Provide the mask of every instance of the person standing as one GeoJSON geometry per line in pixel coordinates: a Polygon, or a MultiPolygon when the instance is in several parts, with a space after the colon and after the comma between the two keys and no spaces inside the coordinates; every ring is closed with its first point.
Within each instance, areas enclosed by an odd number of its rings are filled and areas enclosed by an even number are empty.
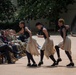
{"type": "Polygon", "coordinates": [[[37,65],[34,59],[33,60],[33,55],[39,55],[38,50],[37,52],[36,42],[37,41],[32,38],[32,33],[29,29],[29,28],[25,26],[25,22],[23,21],[22,20],[19,24],[20,29],[21,27],[21,31],[18,31],[20,32],[16,34],[22,34],[23,35],[23,39],[21,39],[25,42],[27,40],[26,53],[28,61],[28,62],[27,66],[32,67],[37,67],[37,65]],[[31,60],[33,64],[31,64],[30,60],[31,60]]]}
{"type": "Polygon", "coordinates": [[[36,26],[39,31],[37,35],[39,38],[44,38],[45,40],[44,44],[43,45],[41,50],[40,51],[40,61],[38,65],[39,66],[41,66],[43,63],[44,53],[46,57],[51,59],[53,62],[54,63],[50,66],[55,66],[56,65],[56,61],[54,57],[55,50],[53,40],[50,39],[49,36],[47,29],[43,26],[43,23],[42,25],[39,21],[37,24],[36,22],[36,26]]]}
{"type": "Polygon", "coordinates": [[[59,43],[59,44],[55,46],[58,58],[57,60],[57,64],[58,66],[59,62],[63,61],[62,60],[60,56],[60,53],[59,48],[62,48],[60,49],[65,50],[65,52],[70,62],[68,65],[65,66],[74,66],[74,65],[71,54],[71,41],[69,37],[68,39],[67,33],[68,29],[66,28],[64,19],[60,18],[58,21],[58,24],[60,28],[60,34],[63,40],[63,41],[59,43]]]}

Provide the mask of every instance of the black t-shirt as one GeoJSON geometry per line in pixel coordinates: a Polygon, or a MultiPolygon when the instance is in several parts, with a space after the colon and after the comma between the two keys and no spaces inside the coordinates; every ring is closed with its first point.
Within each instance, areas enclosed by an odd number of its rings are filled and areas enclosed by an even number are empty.
{"type": "MultiPolygon", "coordinates": [[[[44,32],[43,33],[43,29],[47,29],[44,27],[43,27],[39,30],[38,35],[43,35],[44,39],[46,39],[47,38],[44,32]]],[[[50,35],[49,36],[50,38],[50,35]]]]}
{"type": "Polygon", "coordinates": [[[63,39],[63,31],[62,31],[65,27],[66,33],[66,37],[67,35],[67,33],[68,31],[64,25],[60,27],[60,34],[63,39]]]}
{"type": "Polygon", "coordinates": [[[25,27],[24,30],[24,35],[25,39],[28,39],[30,36],[28,32],[26,30],[27,27],[25,27]]]}

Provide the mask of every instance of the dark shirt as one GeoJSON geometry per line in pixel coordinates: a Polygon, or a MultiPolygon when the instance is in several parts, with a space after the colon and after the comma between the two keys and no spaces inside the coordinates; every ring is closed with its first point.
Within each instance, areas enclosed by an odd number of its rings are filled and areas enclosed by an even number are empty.
{"type": "Polygon", "coordinates": [[[23,42],[25,42],[25,39],[28,39],[30,37],[29,32],[26,31],[26,27],[24,27],[24,34],[21,34],[18,39],[22,41],[23,42]]]}
{"type": "Polygon", "coordinates": [[[26,26],[24,30],[24,35],[25,39],[28,39],[30,37],[29,32],[26,31],[26,26]]]}
{"type": "Polygon", "coordinates": [[[63,30],[65,27],[66,33],[66,37],[67,35],[67,33],[68,31],[64,25],[60,27],[60,34],[63,39],[63,30]]]}
{"type": "MultiPolygon", "coordinates": [[[[38,35],[43,35],[44,39],[46,39],[47,38],[44,32],[43,31],[44,28],[47,29],[44,27],[43,27],[39,30],[38,35]]],[[[50,38],[50,35],[49,36],[50,38]]]]}
{"type": "Polygon", "coordinates": [[[24,35],[25,39],[28,39],[30,37],[29,32],[26,31],[26,26],[24,30],[24,35]]]}
{"type": "Polygon", "coordinates": [[[3,36],[0,36],[0,38],[4,43],[8,44],[9,40],[8,41],[7,37],[3,36]]]}

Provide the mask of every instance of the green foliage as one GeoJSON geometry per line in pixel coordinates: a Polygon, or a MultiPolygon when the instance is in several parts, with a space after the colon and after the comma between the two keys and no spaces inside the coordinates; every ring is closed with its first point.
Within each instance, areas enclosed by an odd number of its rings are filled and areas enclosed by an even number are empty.
{"type": "Polygon", "coordinates": [[[25,19],[34,19],[43,18],[47,18],[48,20],[55,21],[58,17],[59,19],[59,14],[63,12],[63,11],[67,12],[67,6],[70,4],[72,4],[76,1],[74,0],[18,0],[19,5],[21,9],[20,10],[18,17],[18,18],[25,19]]]}
{"type": "Polygon", "coordinates": [[[58,17],[59,19],[59,14],[63,12],[63,11],[67,12],[67,7],[70,3],[71,4],[75,3],[75,0],[17,0],[18,2],[18,11],[15,10],[17,10],[15,6],[11,3],[11,0],[0,0],[0,22],[5,22],[6,23],[10,20],[12,19],[12,21],[16,19],[18,20],[22,19],[20,20],[25,19],[27,20],[32,19],[36,19],[45,18],[49,20],[49,21],[53,21],[54,22],[58,17]]]}
{"type": "Polygon", "coordinates": [[[11,3],[11,0],[0,0],[0,21],[8,22],[9,20],[14,19],[14,12],[16,11],[16,7],[11,3]]]}
{"type": "Polygon", "coordinates": [[[17,21],[10,23],[8,22],[4,23],[0,22],[0,29],[13,29],[18,32],[20,30],[19,26],[19,22],[17,21]]]}

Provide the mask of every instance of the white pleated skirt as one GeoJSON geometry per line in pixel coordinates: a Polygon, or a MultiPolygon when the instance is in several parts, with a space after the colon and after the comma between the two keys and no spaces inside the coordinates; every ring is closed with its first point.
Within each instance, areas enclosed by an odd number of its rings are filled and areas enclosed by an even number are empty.
{"type": "MultiPolygon", "coordinates": [[[[70,38],[66,37],[65,43],[63,49],[61,50],[69,51],[67,52],[71,53],[71,42],[70,38]]],[[[59,43],[58,46],[61,48],[63,44],[63,41],[59,43]]]]}
{"type": "Polygon", "coordinates": [[[31,39],[33,40],[30,42],[30,38],[29,38],[27,43],[26,50],[28,52],[33,55],[37,55],[38,57],[39,54],[37,46],[37,43],[35,39],[31,39]]]}
{"type": "Polygon", "coordinates": [[[49,40],[49,41],[46,39],[42,47],[42,50],[44,50],[44,53],[47,58],[49,58],[49,56],[54,54],[55,52],[54,44],[53,40],[49,40]]]}

